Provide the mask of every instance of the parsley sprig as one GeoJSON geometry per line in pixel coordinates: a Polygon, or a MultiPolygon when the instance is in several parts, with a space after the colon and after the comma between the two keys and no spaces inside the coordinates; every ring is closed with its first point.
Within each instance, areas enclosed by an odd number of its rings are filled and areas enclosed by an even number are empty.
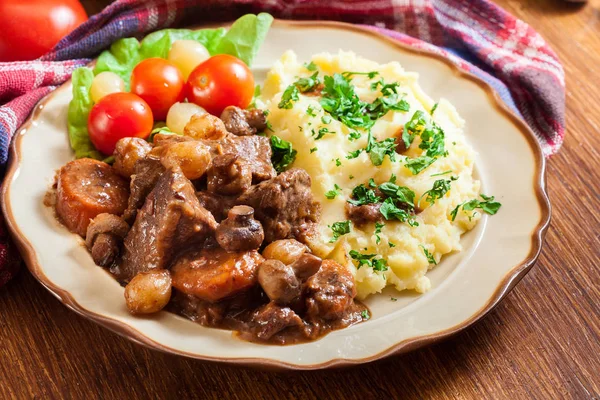
{"type": "Polygon", "coordinates": [[[423,193],[423,195],[419,198],[418,205],[420,206],[421,201],[425,196],[425,200],[432,206],[436,200],[441,199],[451,188],[451,183],[459,178],[456,177],[452,177],[448,180],[442,179],[436,180],[433,185],[431,189],[423,193]]]}
{"type": "Polygon", "coordinates": [[[388,269],[387,260],[382,258],[375,258],[379,255],[375,254],[362,254],[355,250],[350,250],[349,254],[352,259],[356,261],[357,265],[357,270],[364,266],[372,268],[374,271],[383,272],[388,269]]]}
{"type": "Polygon", "coordinates": [[[327,226],[332,230],[333,234],[333,235],[329,242],[329,243],[333,243],[339,239],[339,237],[344,235],[350,233],[350,221],[346,220],[347,221],[342,221],[336,222],[331,225],[327,226]]]}
{"type": "Polygon", "coordinates": [[[445,149],[445,134],[441,127],[436,124],[427,114],[418,109],[413,115],[410,121],[405,124],[402,137],[406,148],[409,148],[417,135],[421,137],[420,149],[424,150],[424,154],[420,157],[407,160],[405,166],[415,175],[416,175],[431,165],[437,158],[447,156],[448,152],[445,149]]]}
{"type": "Polygon", "coordinates": [[[495,201],[495,196],[487,196],[483,194],[479,194],[483,200],[483,201],[476,199],[471,200],[460,204],[451,212],[451,220],[454,221],[460,208],[462,207],[463,211],[471,211],[477,209],[479,209],[486,213],[490,215],[495,215],[501,207],[501,203],[495,201]]]}
{"type": "Polygon", "coordinates": [[[437,263],[435,259],[431,253],[422,245],[419,245],[419,247],[421,247],[425,256],[430,264],[437,265],[437,263]]]}
{"type": "Polygon", "coordinates": [[[270,141],[272,152],[271,161],[275,170],[279,173],[284,171],[289,165],[293,163],[296,157],[297,153],[290,142],[286,141],[275,135],[270,137],[270,141]]]}
{"type": "Polygon", "coordinates": [[[334,185],[334,189],[330,190],[325,193],[326,198],[331,200],[341,194],[341,188],[339,185],[335,184],[334,185]]]}

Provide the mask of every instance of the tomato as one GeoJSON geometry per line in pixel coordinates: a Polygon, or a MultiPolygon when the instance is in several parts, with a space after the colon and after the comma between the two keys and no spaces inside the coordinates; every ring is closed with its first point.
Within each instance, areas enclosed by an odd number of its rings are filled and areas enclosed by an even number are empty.
{"type": "Polygon", "coordinates": [[[173,63],[161,58],[150,58],[140,62],[133,70],[131,76],[131,92],[136,94],[146,101],[152,110],[155,119],[159,121],[164,121],[169,109],[174,103],[184,100],[184,80],[181,72],[173,63]]]}
{"type": "Polygon", "coordinates": [[[215,116],[219,116],[227,106],[236,106],[242,108],[246,108],[252,100],[254,92],[254,79],[252,73],[243,61],[230,55],[216,55],[197,66],[191,73],[186,84],[186,93],[188,100],[202,107],[215,116]]]}
{"type": "Polygon", "coordinates": [[[0,0],[0,13],[2,20],[0,27],[0,61],[22,61],[35,59],[50,51],[63,37],[87,20],[87,14],[78,0],[0,0]]]}
{"type": "Polygon", "coordinates": [[[88,120],[88,130],[91,142],[99,151],[107,155],[113,154],[115,146],[118,140],[124,137],[137,137],[145,139],[149,136],[153,127],[153,117],[152,112],[148,104],[141,98],[135,94],[123,92],[119,92],[106,95],[99,102],[95,104],[90,112],[88,120]]]}

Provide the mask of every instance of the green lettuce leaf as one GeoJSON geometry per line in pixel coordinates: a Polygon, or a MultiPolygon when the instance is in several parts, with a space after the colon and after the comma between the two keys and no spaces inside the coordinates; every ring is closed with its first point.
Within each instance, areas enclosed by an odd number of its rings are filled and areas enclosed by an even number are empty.
{"type": "Polygon", "coordinates": [[[265,39],[273,20],[272,15],[265,13],[261,13],[257,15],[250,14],[243,16],[236,20],[227,33],[220,41],[216,49],[217,54],[229,54],[238,57],[248,65],[251,65],[261,46],[265,39]]]}
{"type": "Polygon", "coordinates": [[[73,98],[69,104],[68,111],[68,133],[71,146],[74,151],[77,159],[85,157],[99,159],[104,157],[94,147],[90,140],[87,127],[88,117],[93,104],[90,94],[90,89],[94,75],[91,69],[83,67],[75,70],[72,74],[73,98]]]}

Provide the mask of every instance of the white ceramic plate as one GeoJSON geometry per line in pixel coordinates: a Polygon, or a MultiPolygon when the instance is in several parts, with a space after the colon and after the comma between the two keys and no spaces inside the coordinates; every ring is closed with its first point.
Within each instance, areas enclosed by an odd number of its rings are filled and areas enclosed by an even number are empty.
{"type": "Polygon", "coordinates": [[[133,317],[127,312],[123,298],[123,288],[101,268],[95,266],[82,241],[55,220],[51,209],[43,205],[44,194],[53,180],[55,171],[73,158],[67,139],[67,105],[71,98],[71,83],[67,83],[43,100],[13,142],[10,166],[3,190],[3,210],[14,237],[29,268],[36,278],[72,310],[137,342],[159,350],[200,359],[294,369],[312,369],[367,362],[395,353],[401,353],[440,339],[465,328],[487,313],[516,283],[532,265],[537,257],[550,216],[550,207],[544,184],[544,159],[531,131],[503,105],[493,90],[477,78],[462,72],[448,61],[438,56],[411,49],[365,29],[346,24],[327,22],[292,22],[276,21],[256,61],[255,71],[259,80],[285,50],[292,48],[303,61],[315,53],[325,51],[351,50],[362,56],[380,63],[399,61],[407,70],[420,72],[422,88],[433,98],[448,98],[467,122],[466,136],[477,152],[476,171],[485,193],[493,193],[503,205],[497,216],[489,219],[486,215],[475,229],[463,237],[464,251],[447,257],[429,274],[433,289],[420,297],[413,293],[394,294],[399,300],[393,303],[388,295],[373,296],[366,302],[374,316],[368,321],[346,329],[333,332],[317,341],[284,347],[254,344],[236,339],[229,331],[206,328],[168,312],[162,312],[151,318],[133,317]]]}

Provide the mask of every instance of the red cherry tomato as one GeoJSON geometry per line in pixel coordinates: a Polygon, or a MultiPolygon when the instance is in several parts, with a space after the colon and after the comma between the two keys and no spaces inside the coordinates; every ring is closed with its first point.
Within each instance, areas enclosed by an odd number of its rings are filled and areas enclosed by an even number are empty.
{"type": "Polygon", "coordinates": [[[113,154],[117,141],[124,137],[137,137],[146,139],[149,135],[153,127],[153,116],[149,105],[136,94],[120,92],[107,95],[94,105],[89,115],[88,122],[88,127],[89,135],[93,145],[101,152],[107,155],[113,154]]]}
{"type": "Polygon", "coordinates": [[[202,107],[212,114],[219,116],[226,106],[235,106],[246,109],[252,100],[254,92],[254,79],[252,73],[245,63],[238,58],[228,55],[217,55],[210,58],[199,65],[191,72],[186,85],[186,93],[188,100],[202,107]]]}
{"type": "Polygon", "coordinates": [[[146,101],[152,110],[155,119],[159,121],[164,121],[170,107],[177,102],[183,101],[184,97],[184,82],[182,74],[178,68],[172,63],[162,58],[150,58],[140,62],[133,70],[131,76],[131,92],[136,94],[146,101]]]}
{"type": "Polygon", "coordinates": [[[87,14],[78,0],[0,0],[0,13],[2,20],[0,27],[0,61],[22,61],[35,59],[50,51],[61,39],[87,20],[87,14]]]}

